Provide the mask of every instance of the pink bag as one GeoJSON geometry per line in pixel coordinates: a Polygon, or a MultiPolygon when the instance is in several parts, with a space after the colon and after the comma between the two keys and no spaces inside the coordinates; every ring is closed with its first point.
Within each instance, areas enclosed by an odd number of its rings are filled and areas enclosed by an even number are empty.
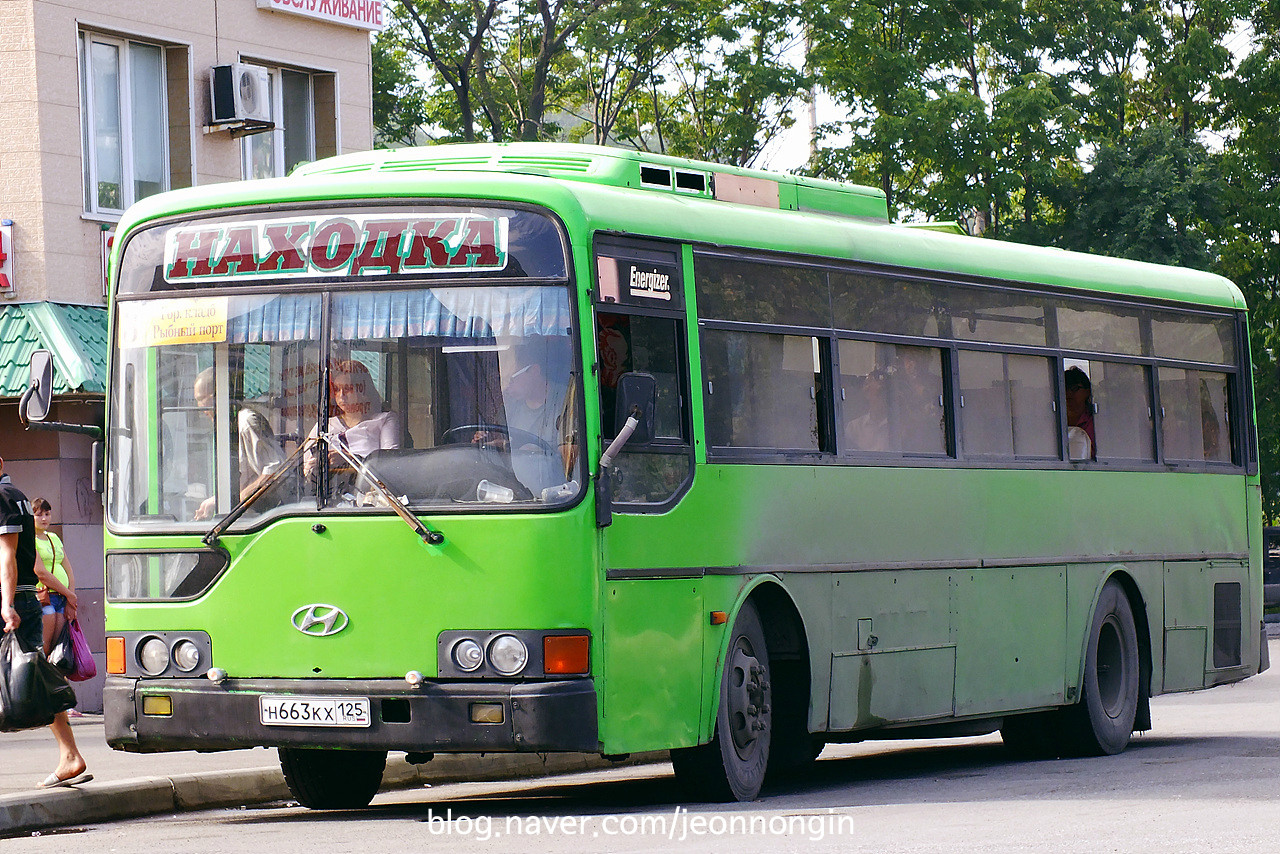
{"type": "Polygon", "coordinates": [[[75,656],[75,670],[66,677],[72,681],[83,681],[93,678],[97,673],[96,664],[86,638],[80,630],[77,619],[69,622],[69,630],[72,640],[75,656]]]}

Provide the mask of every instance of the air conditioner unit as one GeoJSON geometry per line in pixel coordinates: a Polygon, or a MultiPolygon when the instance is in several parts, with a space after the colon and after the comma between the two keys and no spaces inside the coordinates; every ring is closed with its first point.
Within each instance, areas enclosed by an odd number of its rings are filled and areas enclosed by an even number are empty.
{"type": "Polygon", "coordinates": [[[265,68],[244,63],[234,63],[229,65],[215,66],[211,69],[210,79],[212,118],[212,124],[217,125],[237,123],[269,123],[271,119],[271,103],[269,85],[269,71],[265,68]]]}

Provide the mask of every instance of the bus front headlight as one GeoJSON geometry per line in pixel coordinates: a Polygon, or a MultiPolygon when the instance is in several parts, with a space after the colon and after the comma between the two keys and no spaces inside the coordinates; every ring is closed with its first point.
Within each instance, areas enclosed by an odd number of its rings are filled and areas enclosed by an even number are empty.
{"type": "Polygon", "coordinates": [[[489,645],[489,661],[494,670],[505,676],[512,676],[522,671],[528,662],[528,650],[524,643],[513,635],[503,634],[495,638],[489,645]]]}
{"type": "Polygon", "coordinates": [[[201,661],[200,652],[196,644],[189,640],[183,639],[173,646],[173,661],[178,670],[187,673],[194,671],[199,665],[201,661]]]}
{"type": "Polygon", "coordinates": [[[138,662],[143,671],[149,675],[157,675],[164,672],[168,668],[169,662],[169,650],[164,641],[158,637],[151,637],[142,643],[138,652],[138,662]]]}
{"type": "Polygon", "coordinates": [[[475,641],[468,638],[460,641],[454,645],[452,652],[455,665],[464,672],[472,672],[478,669],[484,662],[484,655],[481,646],[475,641]]]}

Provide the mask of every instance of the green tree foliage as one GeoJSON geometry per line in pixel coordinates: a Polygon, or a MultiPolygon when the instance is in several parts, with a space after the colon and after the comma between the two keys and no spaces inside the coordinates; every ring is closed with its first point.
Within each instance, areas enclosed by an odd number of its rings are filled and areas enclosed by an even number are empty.
{"type": "Polygon", "coordinates": [[[1223,222],[1223,180],[1218,158],[1210,154],[1199,142],[1182,137],[1171,123],[1138,129],[1121,140],[1101,144],[1091,166],[1066,193],[1072,203],[1065,216],[1059,243],[1069,248],[1146,261],[1204,269],[1212,267],[1209,236],[1223,222]]]}
{"type": "Polygon", "coordinates": [[[426,96],[414,73],[415,65],[398,35],[391,31],[385,31],[376,36],[371,47],[373,70],[373,119],[376,147],[391,147],[415,144],[429,121],[426,96]]]}
{"type": "MultiPolygon", "coordinates": [[[[440,141],[566,139],[624,143],[633,147],[740,164],[750,164],[773,138],[794,123],[793,110],[808,91],[796,5],[782,0],[750,0],[728,7],[710,0],[442,0],[388,0],[393,20],[381,50],[396,48],[419,61],[425,76],[424,113],[429,137],[440,141]]],[[[396,138],[396,126],[378,124],[381,136],[396,138]]],[[[394,67],[378,63],[374,75],[393,75],[394,67]]],[[[391,92],[395,81],[377,82],[374,87],[391,92]]],[[[395,119],[379,111],[378,121],[395,119]]]]}
{"type": "Polygon", "coordinates": [[[558,130],[547,118],[548,105],[558,102],[557,64],[565,61],[570,37],[605,6],[609,0],[440,0],[387,0],[394,24],[391,31],[405,50],[420,58],[433,77],[433,94],[427,98],[429,118],[441,140],[475,141],[482,132],[495,142],[510,139],[532,140],[556,137],[558,130]]]}
{"type": "Polygon", "coordinates": [[[891,211],[904,199],[923,194],[932,160],[960,160],[963,144],[952,129],[965,123],[975,106],[939,97],[946,92],[945,75],[961,26],[953,5],[929,0],[854,0],[848,3],[815,3],[804,10],[810,38],[809,63],[820,84],[843,108],[848,118],[827,124],[820,132],[824,140],[848,139],[847,144],[823,145],[811,166],[816,174],[874,185],[886,193],[891,211]]]}
{"type": "Polygon", "coordinates": [[[1242,287],[1250,308],[1251,342],[1264,504],[1269,519],[1280,519],[1280,373],[1280,239],[1280,103],[1274,94],[1280,90],[1280,3],[1271,0],[1259,4],[1253,16],[1256,49],[1240,63],[1238,70],[1224,82],[1222,126],[1239,130],[1225,148],[1223,159],[1226,222],[1218,234],[1218,270],[1242,287]]]}
{"type": "Polygon", "coordinates": [[[787,55],[800,47],[799,23],[793,3],[776,0],[745,0],[711,14],[712,4],[701,3],[707,14],[705,26],[674,52],[668,78],[675,86],[664,113],[655,112],[655,135],[663,141],[660,148],[668,153],[743,166],[752,165],[763,149],[776,135],[794,124],[794,108],[803,102],[810,84],[805,74],[787,55]]]}
{"type": "Polygon", "coordinates": [[[619,140],[638,141],[647,121],[637,115],[638,105],[665,81],[665,70],[671,66],[675,52],[696,32],[705,32],[709,6],[696,0],[682,0],[658,4],[645,0],[618,0],[601,8],[598,14],[584,23],[574,40],[570,60],[564,64],[566,85],[557,98],[557,107],[582,123],[570,136],[600,145],[619,140]]]}

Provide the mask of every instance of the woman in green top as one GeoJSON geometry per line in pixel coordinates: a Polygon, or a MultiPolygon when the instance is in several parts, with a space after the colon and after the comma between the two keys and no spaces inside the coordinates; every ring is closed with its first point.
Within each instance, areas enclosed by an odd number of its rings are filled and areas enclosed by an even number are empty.
{"type": "Polygon", "coordinates": [[[39,595],[43,608],[43,642],[46,655],[51,651],[53,643],[65,621],[75,619],[78,601],[75,592],[74,574],[66,558],[64,546],[59,537],[47,529],[51,519],[51,504],[43,497],[33,500],[32,506],[35,523],[35,541],[38,558],[34,569],[40,581],[39,595]]]}

